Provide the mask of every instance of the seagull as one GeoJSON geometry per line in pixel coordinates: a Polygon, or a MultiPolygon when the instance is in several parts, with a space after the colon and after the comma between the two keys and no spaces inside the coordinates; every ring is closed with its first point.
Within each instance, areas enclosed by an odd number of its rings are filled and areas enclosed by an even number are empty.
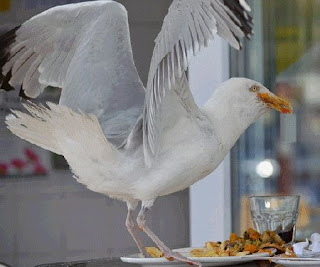
{"type": "Polygon", "coordinates": [[[28,102],[23,104],[29,113],[15,110],[6,117],[6,124],[12,133],[36,145],[65,157],[76,180],[91,190],[125,202],[129,208],[125,224],[143,256],[148,256],[137,233],[138,228],[147,234],[168,259],[201,266],[199,262],[193,261],[173,251],[153,233],[146,223],[146,214],[157,198],[185,189],[202,179],[215,170],[247,127],[265,113],[273,109],[283,113],[292,113],[292,107],[289,102],[276,96],[258,82],[244,78],[233,78],[221,84],[202,108],[196,105],[189,87],[187,72],[190,63],[198,54],[218,34],[237,50],[241,48],[240,38],[252,36],[252,19],[249,14],[250,8],[244,0],[173,0],[160,32],[156,39],[146,87],[141,81],[134,63],[130,39],[127,11],[119,2],[104,0],[78,3],[54,7],[32,18],[3,36],[0,40],[0,82],[2,88],[8,91],[18,89],[20,97],[35,98],[48,86],[62,88],[59,105],[49,102],[45,105],[28,102]],[[135,221],[133,213],[141,201],[141,208],[135,221]]]}

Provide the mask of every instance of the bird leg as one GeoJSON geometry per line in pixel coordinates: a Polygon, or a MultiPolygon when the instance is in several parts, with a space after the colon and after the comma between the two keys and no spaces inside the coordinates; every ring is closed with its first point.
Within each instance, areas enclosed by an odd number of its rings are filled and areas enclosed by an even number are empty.
{"type": "Polygon", "coordinates": [[[200,267],[202,266],[200,262],[196,262],[189,259],[176,252],[174,252],[163,243],[149,228],[146,224],[146,222],[145,215],[148,210],[148,208],[147,208],[142,205],[142,206],[137,218],[137,223],[139,228],[146,233],[164,254],[165,258],[166,258],[170,261],[171,261],[175,260],[180,262],[184,262],[190,265],[195,265],[200,267]]]}
{"type": "Polygon", "coordinates": [[[137,205],[130,205],[132,204],[127,202],[128,210],[128,211],[125,224],[129,233],[130,233],[135,242],[138,247],[141,254],[145,257],[149,257],[148,253],[145,250],[141,240],[137,233],[134,220],[133,217],[133,213],[136,206],[137,205]]]}

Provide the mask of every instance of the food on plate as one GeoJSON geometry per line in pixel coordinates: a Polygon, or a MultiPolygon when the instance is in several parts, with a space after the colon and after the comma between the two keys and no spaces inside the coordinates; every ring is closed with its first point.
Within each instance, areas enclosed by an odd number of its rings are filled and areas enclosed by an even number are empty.
{"type": "Polygon", "coordinates": [[[164,256],[164,253],[159,250],[158,248],[152,247],[145,247],[146,252],[148,253],[150,257],[155,258],[160,258],[164,256]]]}
{"type": "Polygon", "coordinates": [[[287,247],[285,253],[280,254],[279,256],[282,258],[296,258],[297,256],[293,249],[293,247],[287,247]]]}
{"type": "Polygon", "coordinates": [[[204,248],[194,249],[190,252],[191,256],[198,257],[213,257],[236,256],[242,256],[249,255],[255,253],[259,253],[268,252],[271,256],[273,248],[277,249],[277,253],[285,253],[287,248],[284,241],[280,237],[279,235],[272,231],[266,231],[261,234],[254,229],[250,228],[243,235],[243,237],[238,236],[234,233],[231,234],[229,239],[222,242],[206,242],[204,248]]]}
{"type": "MultiPolygon", "coordinates": [[[[281,254],[280,257],[296,257],[292,247],[287,247],[281,237],[273,231],[265,230],[262,234],[251,228],[244,232],[243,237],[239,236],[231,232],[229,240],[215,242],[211,241],[206,242],[204,248],[196,248],[190,251],[190,256],[195,257],[216,257],[239,256],[243,256],[250,255],[254,253],[263,253],[268,252],[272,257],[273,253],[273,248],[277,250],[276,254],[281,254]]],[[[162,252],[158,248],[152,247],[146,247],[145,249],[150,256],[154,258],[159,258],[164,256],[162,252]]]]}

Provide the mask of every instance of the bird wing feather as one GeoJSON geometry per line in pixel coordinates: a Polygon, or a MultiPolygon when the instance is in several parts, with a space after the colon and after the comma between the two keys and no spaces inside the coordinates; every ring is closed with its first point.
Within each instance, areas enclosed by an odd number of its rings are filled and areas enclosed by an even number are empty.
{"type": "MultiPolygon", "coordinates": [[[[191,61],[199,52],[201,48],[207,46],[208,42],[213,39],[216,34],[227,40],[234,48],[241,49],[239,38],[248,37],[253,33],[251,28],[252,18],[248,15],[249,7],[244,0],[236,0],[232,1],[224,0],[174,0],[164,21],[161,31],[155,41],[155,46],[149,72],[143,119],[143,138],[145,162],[147,166],[150,166],[154,157],[157,153],[159,144],[158,140],[161,133],[158,122],[161,118],[161,105],[168,92],[177,84],[181,83],[184,87],[180,90],[174,89],[178,95],[186,92],[186,87],[184,83],[181,79],[187,79],[184,75],[191,61]]],[[[189,105],[189,109],[198,114],[198,109],[193,100],[189,101],[192,96],[191,92],[188,92],[188,104],[184,103],[185,107],[189,105]]],[[[179,101],[176,105],[181,105],[181,97],[179,101]]]]}
{"type": "Polygon", "coordinates": [[[34,99],[48,86],[62,88],[60,103],[73,109],[96,115],[100,122],[107,137],[114,138],[119,137],[117,143],[121,143],[127,136],[143,109],[145,90],[134,64],[131,45],[127,13],[122,5],[113,1],[94,1],[83,3],[73,4],[54,7],[32,18],[0,39],[0,82],[1,88],[8,90],[22,86],[21,94],[34,99]],[[129,111],[133,115],[129,118],[122,113],[129,111]],[[120,120],[115,120],[116,116],[120,120]]]}

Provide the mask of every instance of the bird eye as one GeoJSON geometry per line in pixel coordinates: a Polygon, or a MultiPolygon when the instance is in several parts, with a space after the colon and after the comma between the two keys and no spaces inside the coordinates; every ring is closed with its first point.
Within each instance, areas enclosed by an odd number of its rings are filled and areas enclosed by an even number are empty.
{"type": "Polygon", "coordinates": [[[255,85],[251,87],[250,90],[251,92],[255,92],[259,91],[260,87],[256,85],[255,85]]]}

